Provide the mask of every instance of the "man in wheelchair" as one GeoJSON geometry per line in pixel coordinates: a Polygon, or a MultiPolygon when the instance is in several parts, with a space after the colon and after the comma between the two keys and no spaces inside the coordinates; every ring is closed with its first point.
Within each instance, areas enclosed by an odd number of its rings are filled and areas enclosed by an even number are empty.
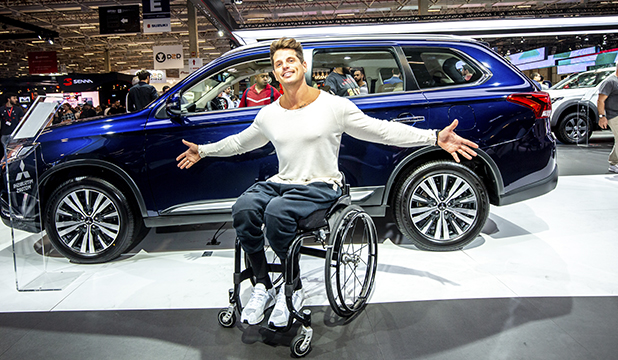
{"type": "MultiPolygon", "coordinates": [[[[205,156],[230,156],[248,152],[273,142],[279,162],[279,173],[265,181],[254,184],[239,197],[232,209],[233,225],[243,250],[247,253],[256,281],[250,300],[242,311],[241,321],[254,325],[263,321],[265,309],[275,301],[275,307],[271,313],[269,324],[276,327],[286,326],[289,314],[283,289],[276,295],[270,280],[264,249],[264,235],[273,249],[284,264],[291,243],[295,237],[299,220],[318,210],[329,208],[341,196],[342,176],[338,169],[338,157],[341,138],[344,132],[361,140],[402,147],[429,145],[439,146],[450,153],[458,163],[460,155],[470,160],[475,154],[476,144],[455,134],[456,120],[441,131],[417,129],[400,123],[379,120],[367,116],[349,100],[310,87],[304,79],[307,68],[301,44],[292,38],[282,38],[271,43],[270,56],[276,79],[283,85],[284,93],[277,101],[260,109],[254,122],[244,131],[211,144],[199,145],[183,140],[188,149],[177,157],[179,169],[188,169],[205,156]]],[[[299,280],[292,296],[293,308],[299,311],[304,300],[302,285],[299,280]]],[[[295,279],[299,273],[298,260],[292,260],[295,279]]]]}

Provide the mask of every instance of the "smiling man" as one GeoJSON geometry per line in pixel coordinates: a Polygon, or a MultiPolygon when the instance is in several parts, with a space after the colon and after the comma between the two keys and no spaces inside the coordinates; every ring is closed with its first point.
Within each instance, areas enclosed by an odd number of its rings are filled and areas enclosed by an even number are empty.
{"type": "MultiPolygon", "coordinates": [[[[427,146],[439,146],[451,154],[457,162],[460,155],[468,159],[476,155],[474,149],[477,145],[455,134],[453,130],[457,125],[457,120],[441,131],[417,129],[408,125],[371,118],[358,109],[350,100],[324,92],[309,86],[305,80],[305,74],[308,70],[300,43],[290,38],[282,38],[271,43],[270,54],[276,79],[283,85],[284,93],[277,101],[260,109],[255,120],[246,130],[215,143],[199,145],[183,140],[188,149],[177,157],[178,167],[182,169],[190,168],[202,158],[208,156],[229,156],[245,153],[263,146],[270,142],[275,146],[279,164],[279,173],[265,181],[256,183],[238,198],[232,210],[233,224],[242,247],[247,254],[257,280],[251,298],[241,313],[241,321],[251,324],[259,324],[264,316],[264,311],[272,302],[276,303],[268,324],[280,328],[287,324],[289,315],[283,289],[276,295],[270,280],[264,250],[264,232],[273,250],[284,262],[289,246],[295,237],[298,221],[317,210],[329,208],[341,194],[342,178],[338,168],[338,156],[342,134],[346,133],[361,140],[402,147],[427,146]]],[[[300,310],[305,299],[300,280],[292,298],[295,309],[300,310]]],[[[299,263],[294,263],[295,278],[299,273],[299,263]]]]}

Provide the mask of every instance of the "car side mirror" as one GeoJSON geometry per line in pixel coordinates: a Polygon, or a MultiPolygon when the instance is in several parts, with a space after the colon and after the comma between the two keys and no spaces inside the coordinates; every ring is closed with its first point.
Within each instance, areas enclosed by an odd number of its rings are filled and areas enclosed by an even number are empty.
{"type": "Polygon", "coordinates": [[[181,105],[181,101],[182,97],[181,98],[180,92],[177,92],[168,97],[167,101],[166,102],[166,111],[169,116],[173,118],[176,117],[180,117],[182,113],[181,105]]]}

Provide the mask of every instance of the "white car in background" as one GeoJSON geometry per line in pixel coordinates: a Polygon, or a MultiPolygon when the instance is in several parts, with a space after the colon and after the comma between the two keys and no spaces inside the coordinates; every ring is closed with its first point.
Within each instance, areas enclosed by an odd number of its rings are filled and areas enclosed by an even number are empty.
{"type": "Polygon", "coordinates": [[[616,67],[609,67],[582,72],[571,76],[561,81],[549,89],[544,91],[550,94],[552,105],[552,114],[550,119],[552,130],[556,136],[562,143],[569,144],[582,143],[587,142],[593,130],[598,129],[598,111],[596,105],[596,100],[598,96],[598,88],[603,80],[616,71],[616,67]]]}

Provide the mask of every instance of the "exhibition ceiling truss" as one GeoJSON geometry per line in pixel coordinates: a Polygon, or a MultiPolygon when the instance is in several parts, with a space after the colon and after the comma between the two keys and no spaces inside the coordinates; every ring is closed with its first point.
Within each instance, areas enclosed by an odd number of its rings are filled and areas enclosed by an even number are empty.
{"type": "MultiPolygon", "coordinates": [[[[105,53],[109,54],[112,71],[153,68],[153,45],[184,44],[185,57],[189,58],[189,31],[187,3],[195,3],[197,9],[198,46],[199,56],[210,62],[234,46],[228,35],[232,25],[238,29],[384,23],[406,23],[468,19],[574,16],[613,15],[618,14],[618,4],[611,1],[569,0],[528,1],[464,0],[420,0],[427,10],[426,15],[420,15],[418,10],[419,0],[286,0],[170,0],[172,32],[154,34],[100,35],[98,7],[140,5],[140,0],[0,0],[0,78],[28,74],[27,53],[35,51],[56,51],[61,68],[69,72],[105,72],[105,53]],[[213,4],[226,14],[209,12],[213,4]],[[38,38],[36,29],[46,30],[38,38]],[[225,30],[223,37],[218,34],[219,30],[225,30]]],[[[614,34],[598,35],[581,34],[579,38],[574,36],[552,37],[512,37],[486,40],[501,53],[521,51],[548,45],[550,53],[566,51],[570,48],[598,45],[607,48],[618,47],[618,38],[614,34]]]]}

